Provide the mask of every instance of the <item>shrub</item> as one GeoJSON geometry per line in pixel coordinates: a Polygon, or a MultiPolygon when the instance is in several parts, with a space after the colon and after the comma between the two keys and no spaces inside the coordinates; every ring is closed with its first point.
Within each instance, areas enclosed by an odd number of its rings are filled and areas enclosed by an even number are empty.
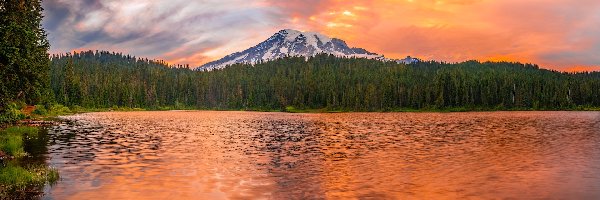
{"type": "Polygon", "coordinates": [[[73,112],[82,112],[86,110],[85,108],[81,106],[75,105],[76,106],[72,106],[70,110],[73,112]]]}
{"type": "Polygon", "coordinates": [[[48,112],[45,107],[44,105],[36,105],[36,109],[33,112],[33,114],[40,115],[47,115],[48,113],[48,112]]]}
{"type": "Polygon", "coordinates": [[[14,191],[23,190],[28,187],[33,186],[40,186],[46,183],[54,184],[59,178],[58,172],[56,169],[47,167],[42,165],[35,165],[29,166],[25,168],[10,163],[5,167],[0,168],[0,190],[5,189],[3,190],[14,191]]]}
{"type": "Polygon", "coordinates": [[[16,157],[21,157],[26,155],[23,145],[23,136],[30,137],[37,137],[39,129],[35,127],[10,127],[0,133],[0,149],[9,155],[16,157]]]}
{"type": "Polygon", "coordinates": [[[26,117],[26,115],[21,111],[21,107],[20,107],[15,103],[10,103],[7,108],[4,112],[0,113],[0,124],[7,123],[13,123],[19,120],[25,119],[26,117]]]}
{"type": "Polygon", "coordinates": [[[33,137],[37,137],[39,130],[40,129],[36,127],[22,126],[16,126],[5,129],[5,131],[7,134],[8,135],[15,135],[33,137]]]}
{"type": "Polygon", "coordinates": [[[51,116],[55,116],[68,114],[72,112],[69,108],[69,107],[64,106],[60,104],[57,104],[50,107],[50,111],[49,112],[51,116]]]}
{"type": "Polygon", "coordinates": [[[17,166],[10,165],[0,169],[0,183],[4,185],[9,185],[13,187],[19,188],[23,188],[29,185],[35,180],[35,176],[34,173],[32,173],[21,167],[17,166]]]}
{"type": "Polygon", "coordinates": [[[21,157],[26,155],[24,150],[23,147],[23,140],[21,136],[12,135],[10,136],[5,136],[0,142],[0,149],[8,154],[13,156],[16,157],[21,157]]]}

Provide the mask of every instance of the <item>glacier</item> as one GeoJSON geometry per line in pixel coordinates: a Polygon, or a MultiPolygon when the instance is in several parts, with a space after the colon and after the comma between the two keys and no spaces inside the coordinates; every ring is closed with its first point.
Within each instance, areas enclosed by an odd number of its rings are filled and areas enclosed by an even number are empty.
{"type": "Polygon", "coordinates": [[[289,29],[285,29],[276,33],[264,41],[255,46],[245,50],[228,55],[218,60],[207,63],[199,67],[198,70],[208,71],[216,69],[222,69],[230,65],[239,63],[254,64],[258,62],[264,62],[290,56],[311,57],[320,54],[331,54],[338,57],[375,59],[385,61],[394,61],[400,63],[409,63],[418,62],[419,59],[408,57],[404,59],[389,59],[379,54],[370,52],[364,49],[360,48],[349,47],[343,39],[331,38],[325,35],[315,32],[305,32],[289,29]]]}

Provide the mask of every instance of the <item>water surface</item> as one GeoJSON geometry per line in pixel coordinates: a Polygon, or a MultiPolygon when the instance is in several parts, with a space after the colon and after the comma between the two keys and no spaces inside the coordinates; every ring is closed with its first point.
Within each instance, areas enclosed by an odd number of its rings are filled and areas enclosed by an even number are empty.
{"type": "Polygon", "coordinates": [[[89,113],[66,117],[69,122],[48,130],[47,163],[59,169],[62,180],[52,187],[46,187],[45,199],[366,199],[540,199],[600,199],[600,112],[493,112],[471,113],[371,113],[305,114],[201,111],[167,111],[163,112],[121,112],[89,113]]]}

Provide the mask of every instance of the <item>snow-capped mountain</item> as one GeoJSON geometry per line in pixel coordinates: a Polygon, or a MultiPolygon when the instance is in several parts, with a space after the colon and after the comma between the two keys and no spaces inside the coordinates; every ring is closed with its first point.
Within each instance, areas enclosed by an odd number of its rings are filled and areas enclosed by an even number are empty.
{"type": "Polygon", "coordinates": [[[198,68],[200,70],[205,70],[222,69],[229,65],[240,63],[245,63],[254,64],[260,61],[267,61],[289,56],[297,56],[308,57],[323,53],[330,54],[341,57],[351,57],[375,59],[389,61],[395,61],[401,63],[408,63],[417,62],[418,59],[407,57],[406,59],[396,60],[388,59],[379,54],[373,53],[361,48],[354,48],[350,47],[342,40],[335,38],[331,38],[319,33],[313,32],[303,32],[289,29],[285,29],[278,32],[266,40],[253,47],[243,51],[234,53],[224,57],[216,61],[210,62],[198,68]]]}

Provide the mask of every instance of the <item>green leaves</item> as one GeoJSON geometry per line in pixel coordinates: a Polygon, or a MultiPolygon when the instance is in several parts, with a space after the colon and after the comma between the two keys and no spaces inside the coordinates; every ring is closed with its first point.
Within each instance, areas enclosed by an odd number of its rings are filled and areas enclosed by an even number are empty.
{"type": "Polygon", "coordinates": [[[49,66],[49,59],[48,54],[49,44],[46,38],[46,34],[41,26],[42,14],[41,1],[37,0],[30,1],[20,0],[5,0],[0,2],[0,35],[0,67],[2,68],[0,74],[0,82],[3,86],[0,89],[0,113],[6,109],[9,102],[16,101],[24,101],[29,104],[33,104],[42,101],[47,93],[49,66]]]}
{"type": "Polygon", "coordinates": [[[533,109],[575,109],[577,105],[600,106],[600,77],[596,75],[562,73],[540,69],[533,65],[516,63],[482,63],[475,61],[452,64],[433,62],[424,62],[408,65],[364,59],[342,58],[326,55],[319,55],[309,59],[290,57],[254,65],[236,64],[225,69],[203,72],[169,67],[159,62],[154,62],[143,59],[136,59],[116,53],[87,51],[70,55],[58,55],[52,58],[52,88],[58,102],[69,106],[78,105],[89,108],[132,107],[155,109],[164,108],[187,109],[262,110],[383,111],[406,110],[492,110],[533,109]]]}

